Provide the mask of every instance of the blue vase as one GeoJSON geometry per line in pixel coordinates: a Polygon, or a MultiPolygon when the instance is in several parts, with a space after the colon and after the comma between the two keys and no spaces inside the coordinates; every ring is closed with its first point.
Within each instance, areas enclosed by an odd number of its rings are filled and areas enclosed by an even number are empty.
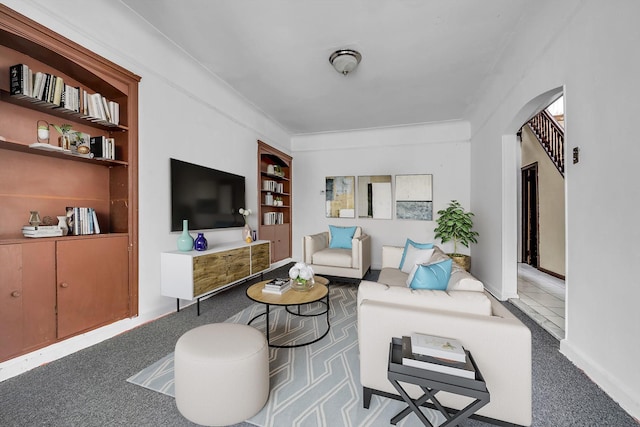
{"type": "Polygon", "coordinates": [[[194,242],[194,247],[196,251],[202,251],[207,250],[208,246],[208,243],[206,238],[205,238],[203,233],[198,233],[198,234],[194,242]]]}
{"type": "Polygon", "coordinates": [[[178,250],[183,251],[191,251],[194,245],[194,241],[193,237],[189,234],[188,229],[188,220],[183,220],[183,230],[177,241],[178,250]]]}

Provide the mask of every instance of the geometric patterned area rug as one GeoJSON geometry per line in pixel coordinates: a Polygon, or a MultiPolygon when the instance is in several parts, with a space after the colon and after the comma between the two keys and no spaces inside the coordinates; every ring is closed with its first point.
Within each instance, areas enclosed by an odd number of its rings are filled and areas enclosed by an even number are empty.
{"type": "MultiPolygon", "coordinates": [[[[357,286],[339,284],[330,286],[330,318],[331,328],[329,334],[319,341],[310,345],[296,348],[270,348],[270,394],[266,405],[259,413],[246,421],[261,427],[284,426],[357,426],[366,427],[389,426],[390,419],[407,405],[402,402],[373,395],[369,410],[362,407],[362,387],[359,380],[359,357],[357,336],[356,305],[357,286]]],[[[270,336],[273,343],[309,342],[326,330],[326,315],[314,317],[293,316],[280,308],[272,308],[270,314],[270,336]]],[[[173,352],[127,380],[133,383],[174,397],[173,378],[173,352]]],[[[256,303],[228,319],[227,322],[245,323],[258,314],[264,312],[265,306],[256,303]]],[[[427,408],[422,410],[433,425],[438,425],[446,420],[441,414],[427,408]]],[[[412,413],[399,422],[398,426],[412,427],[422,425],[416,415],[412,413]]],[[[301,312],[312,313],[324,309],[319,303],[302,307],[301,312]]],[[[253,321],[252,326],[264,332],[264,316],[253,321]]]]}

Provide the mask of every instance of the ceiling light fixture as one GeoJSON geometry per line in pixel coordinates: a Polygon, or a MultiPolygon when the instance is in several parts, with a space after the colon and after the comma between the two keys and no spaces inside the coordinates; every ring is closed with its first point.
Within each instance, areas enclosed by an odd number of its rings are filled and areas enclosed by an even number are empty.
{"type": "Polygon", "coordinates": [[[345,76],[354,70],[360,62],[362,58],[361,54],[355,50],[347,49],[342,49],[336,51],[330,55],[329,61],[336,70],[337,71],[345,76]]]}

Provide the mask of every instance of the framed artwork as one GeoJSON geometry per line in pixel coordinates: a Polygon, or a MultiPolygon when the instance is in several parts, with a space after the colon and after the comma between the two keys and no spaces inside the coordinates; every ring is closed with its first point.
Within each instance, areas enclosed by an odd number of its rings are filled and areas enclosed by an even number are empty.
{"type": "Polygon", "coordinates": [[[358,176],[358,180],[357,197],[358,201],[357,206],[359,218],[392,219],[392,208],[393,204],[392,189],[392,175],[377,175],[375,176],[358,176]]]}
{"type": "Polygon", "coordinates": [[[405,219],[433,221],[432,174],[419,175],[415,175],[396,175],[396,219],[405,219]]]}
{"type": "Polygon", "coordinates": [[[355,218],[355,176],[333,176],[331,177],[326,177],[326,185],[325,189],[326,199],[326,217],[331,218],[355,218]]]}

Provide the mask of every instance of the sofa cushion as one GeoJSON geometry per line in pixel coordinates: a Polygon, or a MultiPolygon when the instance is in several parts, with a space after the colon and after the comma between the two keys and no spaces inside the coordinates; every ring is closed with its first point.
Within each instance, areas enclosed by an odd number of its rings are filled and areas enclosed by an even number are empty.
{"type": "Polygon", "coordinates": [[[416,270],[411,280],[407,279],[407,284],[413,289],[423,289],[446,290],[451,275],[452,259],[446,260],[431,264],[419,264],[416,266],[416,270]]]}
{"type": "Polygon", "coordinates": [[[356,231],[356,227],[341,227],[329,225],[331,236],[329,247],[331,248],[348,249],[352,249],[352,240],[356,231]]]}
{"type": "MultiPolygon", "coordinates": [[[[419,243],[415,242],[410,239],[407,239],[405,245],[403,254],[398,268],[402,269],[406,274],[410,272],[415,262],[411,262],[411,260],[407,258],[410,249],[433,249],[434,246],[433,243],[419,243]],[[405,262],[410,262],[407,270],[405,272],[405,262]]],[[[412,253],[416,253],[413,250],[412,253]]]]}
{"type": "Polygon", "coordinates": [[[351,249],[332,249],[328,248],[315,252],[312,256],[312,264],[317,265],[322,265],[336,267],[341,267],[352,268],[352,253],[351,249]]]}
{"type": "Polygon", "coordinates": [[[377,281],[380,283],[391,286],[407,287],[406,282],[408,275],[400,270],[396,268],[382,268],[377,281]]]}
{"type": "Polygon", "coordinates": [[[409,246],[406,251],[403,266],[401,269],[404,273],[410,274],[414,269],[417,264],[426,264],[430,262],[433,253],[433,249],[422,249],[411,246],[409,246]]]}
{"type": "Polygon", "coordinates": [[[447,289],[449,290],[468,291],[472,291],[483,292],[484,288],[483,283],[476,278],[468,272],[454,262],[453,261],[451,275],[447,289]]]}
{"type": "MultiPolygon", "coordinates": [[[[467,271],[453,263],[452,264],[452,270],[448,285],[447,286],[447,290],[484,292],[484,287],[482,283],[467,271]]],[[[381,269],[378,279],[378,282],[391,286],[407,287],[406,283],[408,278],[407,274],[396,268],[391,268],[387,267],[381,269]]]]}
{"type": "Polygon", "coordinates": [[[491,301],[484,292],[452,291],[448,291],[420,289],[412,289],[405,286],[389,286],[379,282],[361,281],[358,290],[358,306],[364,300],[374,300],[392,304],[402,305],[420,308],[427,308],[448,311],[477,314],[490,316],[492,312],[491,301]]]}

